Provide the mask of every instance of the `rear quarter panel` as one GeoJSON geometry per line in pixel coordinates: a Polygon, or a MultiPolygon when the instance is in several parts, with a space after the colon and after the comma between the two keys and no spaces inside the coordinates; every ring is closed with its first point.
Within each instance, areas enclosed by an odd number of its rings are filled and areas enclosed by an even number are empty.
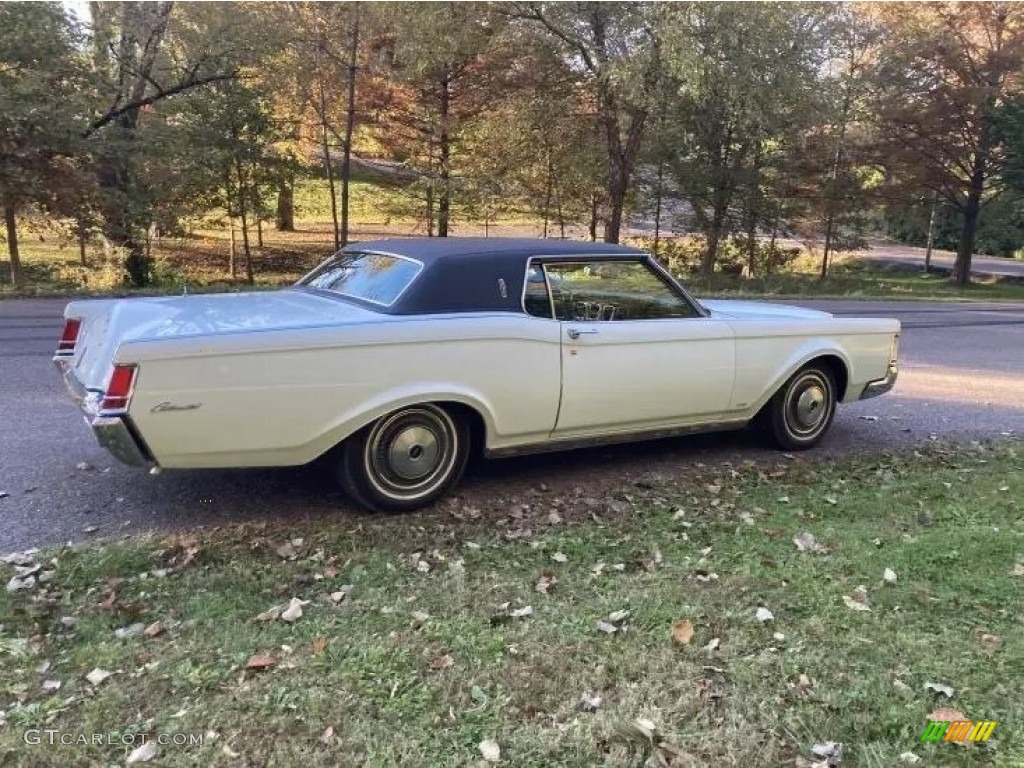
{"type": "Polygon", "coordinates": [[[757,411],[777,390],[793,372],[812,359],[825,355],[832,355],[842,360],[848,371],[847,388],[838,395],[845,402],[856,400],[867,383],[884,377],[887,371],[893,335],[899,331],[899,321],[887,319],[846,318],[753,320],[729,320],[736,334],[736,351],[737,367],[734,394],[734,407],[757,411]]]}
{"type": "Polygon", "coordinates": [[[138,362],[139,372],[130,413],[158,463],[167,467],[292,466],[310,461],[380,415],[411,402],[448,400],[469,404],[484,416],[490,446],[545,438],[554,425],[560,395],[559,326],[509,314],[384,318],[380,323],[233,334],[197,338],[139,341],[122,344],[115,358],[120,362],[138,362]],[[199,405],[191,410],[166,410],[166,403],[176,406],[199,405]]]}

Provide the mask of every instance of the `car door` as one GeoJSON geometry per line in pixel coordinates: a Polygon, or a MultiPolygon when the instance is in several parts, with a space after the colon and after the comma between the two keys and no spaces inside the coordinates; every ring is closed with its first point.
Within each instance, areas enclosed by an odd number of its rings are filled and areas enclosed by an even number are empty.
{"type": "Polygon", "coordinates": [[[651,265],[643,259],[603,260],[551,261],[543,264],[552,312],[561,325],[562,397],[554,433],[558,437],[649,429],[718,420],[729,411],[735,374],[735,343],[732,328],[724,322],[707,316],[651,265]]]}

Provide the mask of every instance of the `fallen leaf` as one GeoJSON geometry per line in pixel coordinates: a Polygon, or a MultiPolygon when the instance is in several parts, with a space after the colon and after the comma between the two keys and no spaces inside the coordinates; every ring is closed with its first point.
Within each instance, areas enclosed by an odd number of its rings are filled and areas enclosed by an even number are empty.
{"type": "Polygon", "coordinates": [[[257,621],[274,621],[280,618],[285,606],[280,605],[276,605],[257,615],[256,618],[257,621]]]}
{"type": "Polygon", "coordinates": [[[866,612],[871,611],[870,606],[857,600],[853,597],[845,595],[841,597],[845,605],[852,610],[866,612]]]}
{"type": "Polygon", "coordinates": [[[541,574],[541,576],[535,586],[536,591],[542,594],[547,594],[558,584],[558,579],[553,574],[547,573],[541,574]]]}
{"type": "Polygon", "coordinates": [[[325,579],[332,579],[336,577],[339,572],[338,568],[333,566],[329,566],[323,570],[323,575],[325,579]]]}
{"type": "Polygon", "coordinates": [[[524,618],[532,615],[533,611],[532,606],[524,606],[524,607],[513,610],[509,613],[512,618],[524,618]]]}
{"type": "Polygon", "coordinates": [[[890,568],[885,568],[883,575],[883,580],[887,583],[895,583],[898,577],[895,571],[890,568]]]}
{"type": "Polygon", "coordinates": [[[317,636],[319,637],[315,638],[312,644],[312,650],[315,655],[319,655],[323,653],[326,648],[327,644],[326,638],[322,636],[317,636]]]}
{"type": "Polygon", "coordinates": [[[693,637],[694,633],[693,625],[688,619],[680,618],[673,625],[671,634],[673,641],[677,644],[684,645],[689,644],[693,637]]]}
{"type": "Polygon", "coordinates": [[[840,765],[843,753],[843,747],[841,743],[833,742],[825,742],[812,745],[812,755],[823,760],[822,765],[830,767],[840,765]]]}
{"type": "Polygon", "coordinates": [[[343,601],[347,597],[348,592],[344,590],[341,590],[330,593],[330,599],[335,603],[339,603],[343,601]]]}
{"type": "Polygon", "coordinates": [[[765,607],[762,606],[757,608],[755,612],[755,619],[762,623],[773,621],[775,617],[771,611],[765,607]]]}
{"type": "Polygon", "coordinates": [[[556,552],[551,555],[551,559],[555,562],[560,563],[566,563],[568,560],[568,556],[561,552],[556,552]]]}
{"type": "Polygon", "coordinates": [[[720,638],[716,637],[710,640],[704,647],[705,651],[711,652],[715,651],[719,647],[720,643],[720,638]]]}
{"type": "Polygon", "coordinates": [[[246,668],[249,669],[261,670],[277,665],[277,659],[268,654],[255,654],[249,658],[246,664],[246,668]]]}
{"type": "Polygon", "coordinates": [[[580,702],[580,710],[587,712],[592,712],[597,710],[600,706],[602,702],[602,697],[599,695],[592,695],[588,693],[584,693],[581,697],[580,702]]]}
{"type": "Polygon", "coordinates": [[[236,758],[240,756],[240,753],[236,752],[229,746],[226,744],[222,746],[221,752],[226,756],[230,758],[236,758]]]}
{"type": "Polygon", "coordinates": [[[144,633],[148,638],[153,638],[163,633],[165,629],[161,622],[157,621],[152,623],[145,628],[144,633]]]}
{"type": "Polygon", "coordinates": [[[478,746],[484,760],[489,763],[497,763],[500,759],[500,748],[497,742],[492,739],[484,739],[478,746]]]}
{"type": "Polygon", "coordinates": [[[431,659],[428,665],[432,670],[441,670],[449,668],[454,665],[454,660],[452,656],[448,654],[444,654],[431,659]]]}
{"type": "Polygon", "coordinates": [[[281,619],[289,623],[297,621],[303,614],[302,607],[308,604],[308,601],[304,601],[294,597],[290,601],[288,606],[280,615],[281,619]]]}
{"type": "Polygon", "coordinates": [[[126,639],[143,633],[146,629],[146,625],[141,623],[134,623],[134,624],[116,629],[114,633],[118,639],[126,639]]]}
{"type": "Polygon", "coordinates": [[[415,625],[421,625],[428,621],[430,617],[429,613],[422,611],[415,611],[410,614],[414,624],[415,625]]]}
{"type": "Polygon", "coordinates": [[[619,610],[614,612],[613,612],[607,616],[607,621],[616,624],[621,623],[630,616],[630,611],[626,610],[619,610]]]}
{"type": "Polygon", "coordinates": [[[911,752],[904,752],[899,755],[899,759],[901,763],[911,765],[920,763],[923,760],[919,756],[911,752]]]}
{"type": "Polygon", "coordinates": [[[294,559],[298,554],[296,549],[291,542],[287,542],[275,548],[275,554],[283,559],[294,559]]]}
{"type": "Polygon", "coordinates": [[[49,679],[43,681],[42,685],[42,689],[47,692],[54,692],[58,691],[61,687],[62,683],[60,680],[55,680],[49,679]]]}
{"type": "Polygon", "coordinates": [[[1003,637],[989,633],[981,628],[974,628],[973,633],[981,645],[991,650],[996,650],[1003,645],[1003,637]]]}
{"type": "Polygon", "coordinates": [[[98,686],[114,673],[98,668],[94,668],[91,672],[86,675],[86,678],[89,683],[94,686],[98,686]]]}
{"type": "Polygon", "coordinates": [[[799,551],[803,552],[807,552],[815,554],[825,554],[828,552],[827,548],[818,543],[814,535],[809,532],[802,532],[793,538],[793,541],[799,551]]]}
{"type": "Polygon", "coordinates": [[[603,620],[597,621],[595,626],[598,631],[608,634],[613,634],[619,631],[620,627],[603,620]]]}
{"type": "Polygon", "coordinates": [[[1017,576],[1024,576],[1024,563],[1019,563],[1019,562],[1014,565],[1012,572],[1012,575],[1017,576]]]}
{"type": "Polygon", "coordinates": [[[333,726],[328,726],[323,732],[320,738],[320,742],[327,744],[331,743],[333,739],[334,731],[333,726]]]}
{"type": "Polygon", "coordinates": [[[924,686],[926,690],[930,690],[944,695],[948,698],[952,698],[956,690],[952,687],[944,684],[932,682],[926,682],[924,686]]]}
{"type": "Polygon", "coordinates": [[[155,740],[149,739],[130,753],[125,763],[131,765],[136,763],[147,762],[156,757],[158,752],[157,748],[157,744],[155,740]]]}

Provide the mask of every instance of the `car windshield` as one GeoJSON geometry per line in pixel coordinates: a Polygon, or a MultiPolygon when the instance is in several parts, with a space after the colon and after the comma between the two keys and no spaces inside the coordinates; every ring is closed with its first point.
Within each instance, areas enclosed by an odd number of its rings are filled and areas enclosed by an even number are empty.
{"type": "Polygon", "coordinates": [[[422,268],[422,264],[414,260],[383,254],[356,252],[340,252],[330,258],[298,282],[298,285],[331,291],[344,296],[362,300],[389,307],[410,284],[422,268]]]}

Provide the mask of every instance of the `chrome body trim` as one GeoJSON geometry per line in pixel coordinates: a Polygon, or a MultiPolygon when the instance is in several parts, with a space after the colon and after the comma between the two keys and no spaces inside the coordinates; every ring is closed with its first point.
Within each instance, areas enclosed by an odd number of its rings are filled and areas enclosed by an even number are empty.
{"type": "Polygon", "coordinates": [[[897,380],[898,374],[898,367],[895,362],[891,362],[886,375],[884,378],[868,382],[865,386],[860,395],[859,399],[862,400],[882,395],[893,389],[897,380]]]}
{"type": "Polygon", "coordinates": [[[498,458],[570,450],[643,441],[663,439],[704,433],[729,431],[743,429],[749,423],[749,419],[738,419],[677,427],[608,434],[578,438],[551,439],[547,441],[496,449],[485,449],[486,458],[498,458]]]}
{"type": "Polygon", "coordinates": [[[71,368],[71,357],[64,355],[56,355],[53,361],[60,372],[66,388],[71,398],[82,411],[85,422],[91,429],[99,445],[105,449],[121,462],[130,466],[142,466],[152,463],[129,421],[127,414],[101,414],[100,408],[103,397],[102,393],[86,389],[74,374],[71,368]]]}

